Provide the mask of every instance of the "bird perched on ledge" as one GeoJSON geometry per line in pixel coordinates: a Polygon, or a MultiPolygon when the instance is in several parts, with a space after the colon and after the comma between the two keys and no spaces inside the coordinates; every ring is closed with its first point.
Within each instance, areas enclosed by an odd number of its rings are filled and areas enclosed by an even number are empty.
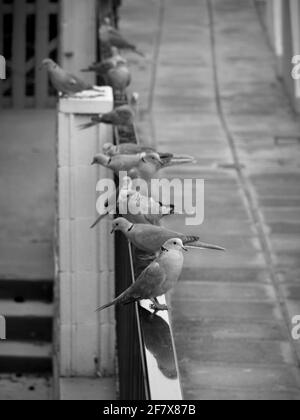
{"type": "Polygon", "coordinates": [[[101,43],[105,46],[109,46],[113,47],[113,46],[121,50],[130,50],[143,57],[145,56],[137,47],[126,40],[117,29],[112,26],[110,18],[106,17],[104,21],[100,27],[99,31],[99,35],[101,43]]]}
{"type": "Polygon", "coordinates": [[[184,259],[183,256],[183,252],[188,250],[183,244],[180,238],[176,239],[177,238],[166,241],[161,248],[159,256],[144,270],[134,284],[112,302],[98,309],[98,311],[101,311],[112,306],[121,304],[125,305],[139,301],[148,299],[152,301],[151,309],[155,310],[155,312],[168,310],[167,305],[162,305],[158,302],[157,298],[167,293],[175,286],[179,279],[182,272],[184,259]]]}
{"type": "Polygon", "coordinates": [[[118,199],[117,198],[117,194],[113,194],[108,200],[102,213],[96,221],[90,228],[93,228],[100,223],[102,219],[112,212],[116,211],[116,207],[118,207],[119,214],[121,214],[129,221],[133,223],[141,223],[146,224],[148,223],[158,225],[159,221],[165,216],[174,214],[174,205],[165,206],[152,198],[148,197],[133,189],[133,183],[132,179],[128,177],[124,177],[122,181],[122,185],[120,189],[118,199]]]}
{"type": "MultiPolygon", "coordinates": [[[[116,146],[111,143],[105,143],[103,146],[103,153],[106,155],[111,157],[119,155],[129,155],[152,152],[156,152],[157,151],[153,148],[147,146],[143,146],[133,143],[123,143],[116,146]]],[[[169,153],[164,154],[158,153],[162,157],[173,157],[173,154],[169,154],[169,153]]]]}
{"type": "Polygon", "coordinates": [[[111,47],[112,57],[106,59],[98,63],[94,63],[87,68],[80,71],[85,72],[94,72],[98,75],[103,77],[106,78],[107,74],[110,70],[114,68],[120,63],[127,65],[127,61],[120,55],[119,50],[115,47],[111,47]]]}
{"type": "Polygon", "coordinates": [[[225,249],[221,247],[201,242],[199,237],[184,234],[171,231],[163,227],[144,224],[133,224],[123,218],[119,218],[115,220],[114,219],[112,232],[121,231],[132,244],[137,248],[142,251],[153,254],[157,253],[166,241],[172,238],[176,237],[182,240],[183,244],[195,248],[207,249],[221,251],[225,251],[225,249]]]}
{"type": "Polygon", "coordinates": [[[126,90],[129,86],[131,82],[132,78],[131,73],[129,69],[125,63],[119,62],[114,68],[110,69],[107,73],[107,83],[113,88],[114,92],[116,92],[120,93],[121,97],[125,95],[126,95],[126,90]]]}
{"type": "Polygon", "coordinates": [[[195,162],[194,157],[186,155],[175,155],[171,153],[165,153],[157,152],[156,149],[152,148],[148,146],[144,146],[133,143],[123,143],[116,146],[111,143],[107,143],[103,145],[103,153],[108,156],[112,157],[120,155],[131,155],[145,153],[149,153],[153,152],[158,153],[163,163],[164,167],[177,165],[180,164],[191,163],[195,162]]]}
{"type": "Polygon", "coordinates": [[[138,101],[139,95],[136,93],[134,93],[131,98],[130,103],[116,108],[112,111],[108,113],[98,116],[92,117],[90,122],[79,126],[80,129],[83,130],[96,126],[101,123],[106,124],[122,127],[129,127],[133,125],[136,117],[137,111],[138,101]]]}
{"type": "Polygon", "coordinates": [[[152,179],[157,172],[158,168],[162,168],[163,163],[158,153],[154,152],[149,153],[143,153],[135,155],[119,155],[111,157],[101,154],[96,155],[92,163],[93,164],[98,164],[107,168],[113,170],[116,175],[119,175],[120,172],[127,172],[128,176],[132,179],[140,178],[147,181],[152,179]]]}
{"type": "Polygon", "coordinates": [[[98,91],[95,87],[85,82],[78,77],[72,74],[67,72],[51,59],[48,58],[42,61],[42,67],[47,69],[51,83],[58,93],[61,93],[65,95],[73,95],[85,91],[91,90],[98,91]]]}
{"type": "Polygon", "coordinates": [[[178,165],[194,163],[194,157],[174,157],[170,156],[166,157],[162,157],[156,152],[144,152],[139,154],[133,155],[126,154],[122,155],[107,156],[103,154],[96,155],[92,163],[93,164],[98,164],[114,171],[116,175],[123,171],[128,172],[128,176],[132,179],[140,178],[148,181],[152,179],[156,174],[159,171],[166,168],[178,165]]]}

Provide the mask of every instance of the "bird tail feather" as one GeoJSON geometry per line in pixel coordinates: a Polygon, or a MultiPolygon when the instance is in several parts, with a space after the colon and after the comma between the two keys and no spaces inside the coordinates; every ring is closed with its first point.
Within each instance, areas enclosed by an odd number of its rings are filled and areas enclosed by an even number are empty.
{"type": "Polygon", "coordinates": [[[218,246],[201,242],[199,240],[192,242],[191,240],[188,244],[188,248],[199,248],[204,249],[215,250],[225,252],[226,250],[225,248],[218,246]]]}
{"type": "Polygon", "coordinates": [[[100,312],[115,305],[122,304],[126,305],[136,301],[136,299],[128,297],[127,296],[127,290],[126,290],[118,297],[111,302],[97,309],[96,312],[100,312]]]}
{"type": "Polygon", "coordinates": [[[135,53],[144,58],[146,58],[145,54],[139,49],[135,47],[134,50],[135,53]]]}
{"type": "Polygon", "coordinates": [[[79,128],[81,131],[84,130],[91,128],[98,125],[102,121],[101,118],[96,118],[98,119],[92,119],[90,122],[79,125],[79,128]]]}
{"type": "Polygon", "coordinates": [[[118,304],[119,302],[120,304],[120,298],[121,297],[117,298],[110,303],[107,304],[97,309],[96,312],[100,312],[106,309],[118,304]]]}
{"type": "Polygon", "coordinates": [[[187,157],[181,158],[173,157],[169,162],[165,164],[165,167],[170,167],[179,165],[190,164],[196,163],[195,159],[192,157],[187,157]]]}
{"type": "Polygon", "coordinates": [[[107,213],[104,214],[99,216],[96,220],[91,226],[90,228],[93,229],[109,214],[107,213]]]}

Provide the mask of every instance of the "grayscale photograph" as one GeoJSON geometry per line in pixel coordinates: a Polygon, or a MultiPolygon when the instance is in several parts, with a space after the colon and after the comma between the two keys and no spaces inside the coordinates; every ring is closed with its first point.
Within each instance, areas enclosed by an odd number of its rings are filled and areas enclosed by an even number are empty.
{"type": "Polygon", "coordinates": [[[95,410],[85,411],[85,417],[116,415],[134,419],[143,416],[201,416],[201,401],[300,400],[300,0],[0,0],[0,401],[96,401],[95,410]]]}

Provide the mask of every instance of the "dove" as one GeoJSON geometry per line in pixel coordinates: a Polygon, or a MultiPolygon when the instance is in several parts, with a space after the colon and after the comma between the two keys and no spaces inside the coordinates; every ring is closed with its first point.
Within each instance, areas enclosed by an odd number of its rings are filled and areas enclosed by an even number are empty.
{"type": "Polygon", "coordinates": [[[106,59],[98,63],[94,63],[87,68],[80,71],[85,72],[96,72],[97,75],[105,77],[110,70],[114,68],[120,63],[127,65],[127,61],[120,55],[118,50],[116,47],[112,47],[111,52],[112,50],[112,57],[106,59]]]}
{"type": "Polygon", "coordinates": [[[132,79],[130,71],[127,66],[126,64],[120,62],[114,68],[110,69],[107,73],[107,83],[112,87],[114,91],[120,92],[122,96],[123,95],[126,94],[126,90],[129,86],[131,82],[132,79]]]}
{"type": "MultiPolygon", "coordinates": [[[[108,156],[112,157],[118,155],[127,155],[145,153],[157,152],[155,149],[148,146],[143,146],[133,143],[123,143],[116,146],[110,143],[103,144],[103,153],[108,156]]],[[[179,164],[192,163],[195,161],[194,157],[186,155],[179,156],[171,153],[164,153],[158,152],[159,155],[162,161],[163,167],[173,166],[179,164]]]]}
{"type": "Polygon", "coordinates": [[[145,224],[134,224],[123,218],[117,218],[113,223],[112,233],[118,231],[122,232],[133,245],[140,250],[150,254],[154,254],[158,252],[165,242],[172,238],[176,237],[182,240],[183,244],[194,248],[211,249],[209,250],[225,251],[225,249],[221,247],[201,242],[199,237],[175,232],[172,231],[160,226],[156,226],[145,224]]]}
{"type": "Polygon", "coordinates": [[[48,72],[50,80],[53,86],[57,91],[59,93],[66,95],[72,95],[83,91],[92,90],[96,90],[94,86],[88,84],[76,76],[72,74],[67,72],[63,69],[51,59],[48,58],[42,61],[42,67],[46,68],[48,72]]]}
{"type": "Polygon", "coordinates": [[[129,177],[132,179],[140,178],[148,181],[152,179],[159,169],[163,167],[163,163],[158,153],[153,152],[151,153],[143,153],[135,155],[119,155],[111,157],[101,154],[96,155],[92,163],[93,164],[98,164],[107,168],[113,170],[116,175],[119,175],[120,172],[126,171],[129,177]]]}
{"type": "Polygon", "coordinates": [[[139,96],[136,92],[131,96],[130,104],[123,105],[116,108],[112,111],[108,113],[101,115],[92,117],[90,122],[79,126],[80,129],[83,130],[90,128],[102,123],[122,127],[129,127],[133,125],[136,117],[138,100],[139,96]]]}
{"type": "Polygon", "coordinates": [[[174,288],[180,277],[182,272],[184,260],[183,251],[188,251],[188,247],[185,247],[181,239],[177,238],[171,238],[162,245],[159,256],[143,271],[134,284],[130,287],[112,302],[99,308],[97,311],[101,311],[115,305],[125,305],[143,300],[151,300],[153,304],[149,307],[156,312],[169,310],[166,305],[162,305],[158,302],[157,298],[164,295],[172,289],[174,288]]]}
{"type": "MultiPolygon", "coordinates": [[[[111,143],[107,143],[103,145],[103,153],[108,156],[112,157],[118,155],[128,155],[146,153],[156,152],[156,150],[155,149],[148,146],[143,146],[133,143],[123,143],[116,146],[111,143]]],[[[172,158],[175,156],[174,155],[170,153],[159,153],[159,155],[161,159],[172,158]]]]}
{"type": "Polygon", "coordinates": [[[139,223],[146,224],[148,223],[156,225],[158,224],[162,217],[169,215],[174,214],[174,206],[164,206],[163,204],[156,202],[153,198],[142,195],[140,192],[132,189],[133,183],[132,179],[128,177],[124,177],[122,181],[122,186],[119,192],[118,200],[116,200],[116,194],[113,194],[108,200],[102,213],[91,228],[94,228],[102,219],[116,210],[116,204],[118,207],[119,213],[130,222],[138,224],[139,223]]]}
{"type": "Polygon", "coordinates": [[[130,50],[143,57],[145,56],[137,47],[126,40],[117,29],[112,26],[110,18],[106,17],[104,21],[100,27],[99,31],[99,35],[101,43],[108,46],[115,47],[121,50],[130,50]]]}
{"type": "Polygon", "coordinates": [[[177,158],[163,158],[156,152],[152,152],[148,153],[144,152],[136,155],[116,155],[111,157],[103,154],[99,154],[94,157],[92,164],[98,164],[114,171],[117,176],[122,171],[128,172],[128,176],[132,179],[140,178],[148,182],[149,181],[154,178],[158,171],[173,166],[194,163],[195,161],[193,157],[177,158]]]}

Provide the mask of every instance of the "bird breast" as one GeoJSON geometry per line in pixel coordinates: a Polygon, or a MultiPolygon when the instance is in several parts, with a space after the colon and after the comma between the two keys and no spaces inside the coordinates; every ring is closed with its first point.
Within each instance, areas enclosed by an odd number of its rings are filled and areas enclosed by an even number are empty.
{"type": "Polygon", "coordinates": [[[167,277],[163,285],[163,292],[166,293],[173,288],[179,279],[183,268],[184,258],[182,252],[175,250],[170,250],[161,256],[161,266],[167,275],[167,277]]]}

